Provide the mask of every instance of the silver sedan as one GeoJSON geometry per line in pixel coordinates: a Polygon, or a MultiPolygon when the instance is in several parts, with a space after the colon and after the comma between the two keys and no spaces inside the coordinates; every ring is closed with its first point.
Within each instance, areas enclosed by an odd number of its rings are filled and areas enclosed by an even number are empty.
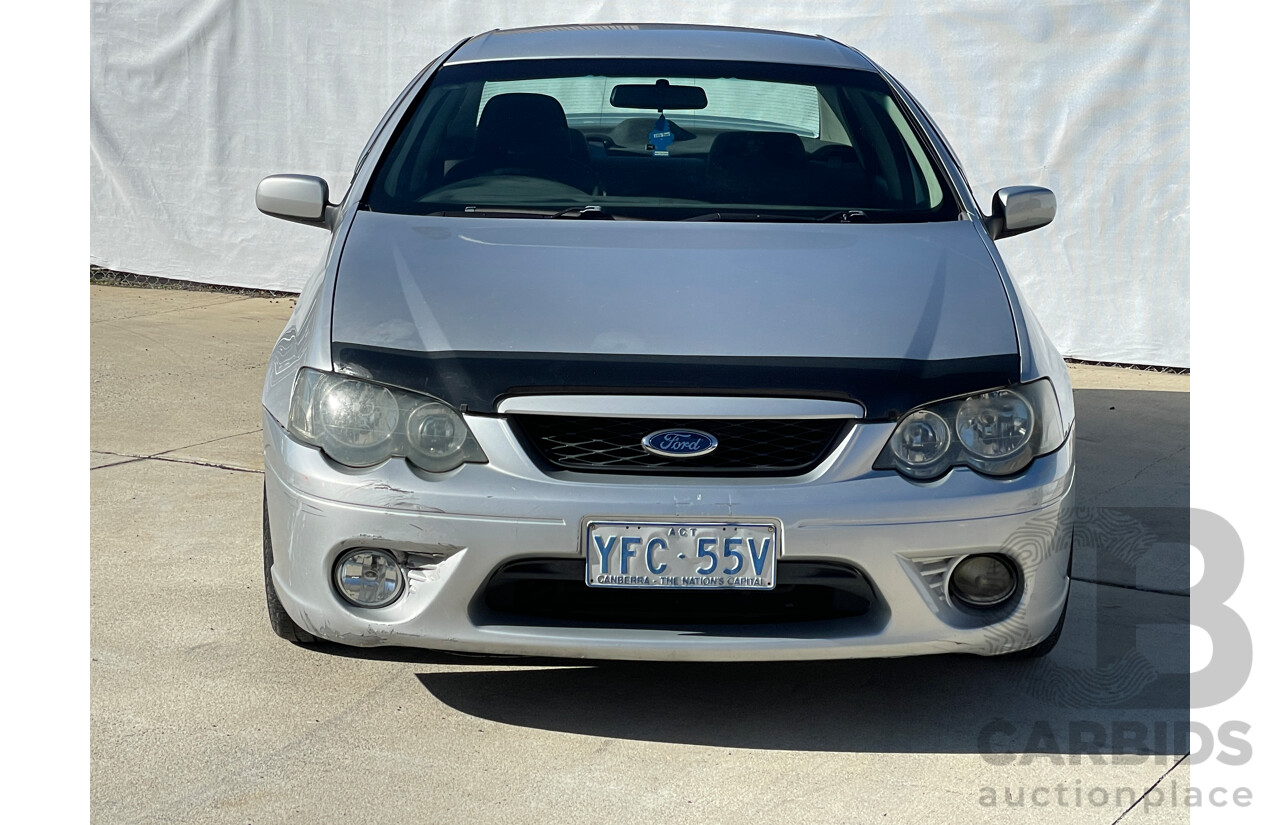
{"type": "Polygon", "coordinates": [[[900,84],[860,52],[822,37],[726,28],[620,25],[493,31],[467,40],[423,69],[376,127],[341,203],[331,203],[325,181],[304,175],[271,175],[257,189],[261,211],[331,232],[330,255],[308,282],[272,355],[263,397],[266,468],[263,539],[268,610],[274,631],[289,641],[412,646],[483,653],[664,660],[810,659],[928,654],[1043,655],[1056,643],[1066,610],[1071,556],[1074,404],[1065,365],[1012,282],[993,241],[1049,224],[1056,210],[1053,193],[1031,185],[1000,189],[984,215],[937,126],[900,84]]]}

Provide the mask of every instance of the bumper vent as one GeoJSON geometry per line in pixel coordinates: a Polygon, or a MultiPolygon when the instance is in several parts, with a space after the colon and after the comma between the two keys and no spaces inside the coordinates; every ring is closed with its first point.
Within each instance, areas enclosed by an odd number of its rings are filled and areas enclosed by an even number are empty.
{"type": "Polygon", "coordinates": [[[690,630],[720,625],[722,634],[731,626],[795,625],[801,623],[878,618],[878,597],[868,578],[852,566],[830,562],[778,561],[778,584],[774,590],[637,590],[589,587],[585,582],[583,559],[527,559],[506,563],[495,572],[473,606],[473,616],[479,624],[506,623],[539,626],[632,627],[680,628],[690,630]]]}
{"type": "Polygon", "coordinates": [[[804,474],[818,465],[853,425],[851,419],[668,419],[525,415],[511,416],[515,426],[535,454],[556,468],[575,471],[639,474],[723,476],[776,476],[804,474]],[[650,433],[668,429],[694,429],[714,435],[720,445],[706,456],[671,458],[648,453],[640,443],[650,433]]]}

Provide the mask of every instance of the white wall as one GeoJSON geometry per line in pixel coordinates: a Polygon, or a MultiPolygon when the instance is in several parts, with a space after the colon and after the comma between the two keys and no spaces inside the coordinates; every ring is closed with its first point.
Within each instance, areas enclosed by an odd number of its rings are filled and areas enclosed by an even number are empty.
{"type": "Polygon", "coordinates": [[[266,218],[254,209],[254,187],[267,173],[298,172],[323,175],[340,198],[363,143],[391,101],[427,61],[465,37],[491,28],[569,22],[706,22],[824,34],[863,51],[909,86],[953,144],[982,203],[1003,184],[1038,184],[1057,191],[1060,217],[1048,228],[1000,243],[1010,268],[1063,354],[1088,359],[1176,366],[1189,365],[1189,0],[1125,2],[990,0],[825,0],[811,3],[713,0],[697,3],[577,2],[274,0],[106,0],[91,4],[91,262],[109,268],[169,278],[271,289],[298,289],[325,250],[325,232],[266,218]]]}

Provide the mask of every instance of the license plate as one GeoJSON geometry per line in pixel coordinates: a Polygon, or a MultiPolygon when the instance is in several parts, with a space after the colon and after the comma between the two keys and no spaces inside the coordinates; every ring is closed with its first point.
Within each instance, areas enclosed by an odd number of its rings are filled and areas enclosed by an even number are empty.
{"type": "Polygon", "coordinates": [[[779,552],[779,531],[776,525],[765,523],[662,523],[614,521],[588,521],[586,525],[586,577],[588,586],[599,587],[677,589],[773,589],[776,582],[776,562],[779,552]]]}

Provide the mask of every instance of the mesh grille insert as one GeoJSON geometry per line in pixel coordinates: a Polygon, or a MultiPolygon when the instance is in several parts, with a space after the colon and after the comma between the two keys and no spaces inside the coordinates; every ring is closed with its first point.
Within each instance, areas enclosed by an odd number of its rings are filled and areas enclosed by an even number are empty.
{"type": "Polygon", "coordinates": [[[529,415],[513,415],[514,424],[536,455],[558,468],[586,472],[717,475],[789,475],[807,472],[819,464],[853,423],[848,419],[667,419],[529,415]],[[685,458],[670,458],[649,453],[640,444],[646,435],[665,429],[694,429],[714,435],[720,445],[708,455],[685,458]]]}

